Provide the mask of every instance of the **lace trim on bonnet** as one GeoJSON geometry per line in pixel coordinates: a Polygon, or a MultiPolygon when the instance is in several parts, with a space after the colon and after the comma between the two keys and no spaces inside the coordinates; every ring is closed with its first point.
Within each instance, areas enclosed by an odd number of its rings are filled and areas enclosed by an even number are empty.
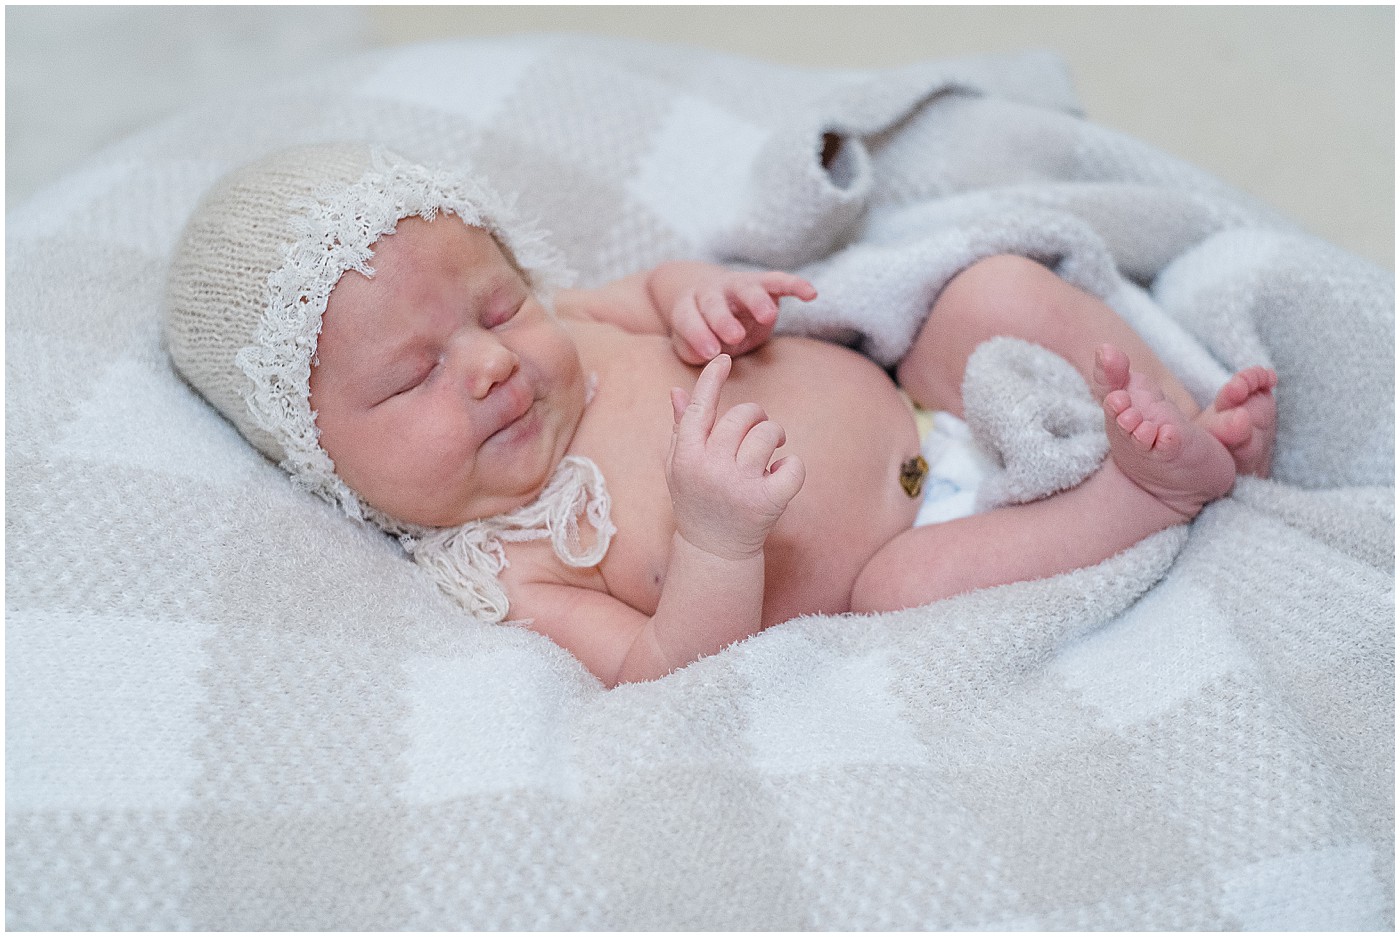
{"type": "Polygon", "coordinates": [[[350,185],[325,184],[290,208],[296,213],[282,266],[269,276],[267,306],[250,344],[234,360],[252,384],[246,399],[255,422],[275,437],[285,454],[280,464],[298,486],[340,507],[349,517],[374,524],[392,535],[443,590],[478,617],[494,623],[504,619],[509,604],[496,576],[506,565],[502,542],[549,539],[560,558],[571,566],[588,567],[602,561],[615,529],[609,520],[610,500],[601,473],[589,459],[566,457],[536,501],[513,512],[441,530],[401,522],[366,504],[339,478],[329,455],[322,449],[310,402],[309,377],[323,316],[333,287],[347,270],[373,277],[371,244],[393,231],[401,218],[416,215],[430,221],[442,210],[491,232],[522,269],[542,302],[552,308],[552,292],[572,281],[561,254],[546,242],[544,233],[515,216],[513,205],[476,180],[455,172],[430,169],[375,148],[368,172],[350,185]],[[582,512],[596,532],[592,548],[583,548],[577,524],[582,512]]]}

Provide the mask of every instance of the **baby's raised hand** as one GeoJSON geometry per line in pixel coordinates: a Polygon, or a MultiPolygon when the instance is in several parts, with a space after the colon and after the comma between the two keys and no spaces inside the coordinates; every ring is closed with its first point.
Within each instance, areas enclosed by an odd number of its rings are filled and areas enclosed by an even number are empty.
{"type": "Polygon", "coordinates": [[[690,544],[715,555],[730,559],[745,559],[761,552],[770,531],[804,483],[805,469],[799,457],[787,456],[773,461],[774,452],[786,442],[784,430],[755,403],[738,404],[719,416],[718,411],[720,391],[731,370],[732,358],[722,354],[710,362],[701,374],[691,395],[678,388],[671,391],[675,426],[666,472],[678,531],[690,544]]]}
{"type": "Polygon", "coordinates": [[[770,336],[778,316],[778,298],[791,295],[807,302],[816,297],[816,289],[803,278],[779,271],[747,272],[720,269],[681,296],[670,313],[673,341],[677,356],[687,364],[702,365],[721,353],[741,355],[762,344],[770,336]]]}

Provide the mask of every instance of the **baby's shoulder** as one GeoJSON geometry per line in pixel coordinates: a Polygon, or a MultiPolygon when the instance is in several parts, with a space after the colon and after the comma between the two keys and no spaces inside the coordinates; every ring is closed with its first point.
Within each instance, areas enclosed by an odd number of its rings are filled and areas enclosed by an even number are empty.
{"type": "Polygon", "coordinates": [[[548,540],[506,545],[508,564],[500,576],[510,604],[508,618],[544,636],[574,655],[585,667],[609,685],[616,681],[608,676],[617,674],[648,617],[608,593],[598,568],[574,569],[558,560],[548,540]]]}
{"type": "Polygon", "coordinates": [[[549,539],[534,540],[503,543],[507,561],[498,578],[509,595],[513,589],[535,584],[592,586],[590,574],[596,575],[596,569],[578,569],[567,565],[557,556],[549,539]]]}
{"type": "Polygon", "coordinates": [[[541,596],[555,597],[572,593],[595,592],[607,593],[606,585],[598,567],[578,568],[569,566],[559,558],[548,539],[504,543],[507,563],[497,576],[510,604],[509,617],[513,619],[533,617],[539,610],[534,608],[541,596]]]}

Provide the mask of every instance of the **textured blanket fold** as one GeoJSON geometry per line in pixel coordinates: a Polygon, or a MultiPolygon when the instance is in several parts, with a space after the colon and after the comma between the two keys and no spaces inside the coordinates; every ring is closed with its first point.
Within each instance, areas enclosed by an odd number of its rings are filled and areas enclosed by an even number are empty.
{"type": "Polygon", "coordinates": [[[130,137],[9,213],[7,220],[7,926],[16,929],[1389,929],[1393,927],[1394,587],[1394,290],[1391,275],[1314,238],[1196,168],[1084,119],[1055,56],[991,57],[875,71],[798,69],[678,47],[547,36],[413,45],[324,66],[311,76],[215,101],[130,137]],[[783,305],[782,329],[843,339],[888,365],[901,356],[943,284],[978,258],[1009,251],[1038,259],[1119,309],[1203,401],[1235,367],[1261,361],[1280,371],[1276,477],[1244,480],[1199,516],[1094,567],[885,615],[807,617],[780,625],[659,681],[606,691],[567,653],[530,631],[478,623],[434,589],[391,542],[297,491],[175,377],[158,343],[163,268],[183,220],[210,182],[232,167],[285,144],[345,138],[379,141],[420,160],[470,160],[545,222],[585,283],[597,283],[678,255],[800,269],[819,285],[817,303],[783,305]]]}
{"type": "Polygon", "coordinates": [[[979,508],[1030,502],[1073,487],[1097,470],[1109,451],[1101,407],[1094,401],[1082,376],[1067,361],[1044,348],[1015,338],[999,337],[979,344],[967,361],[962,388],[964,411],[973,439],[984,451],[994,454],[1002,468],[980,483],[975,500],[979,508]]]}

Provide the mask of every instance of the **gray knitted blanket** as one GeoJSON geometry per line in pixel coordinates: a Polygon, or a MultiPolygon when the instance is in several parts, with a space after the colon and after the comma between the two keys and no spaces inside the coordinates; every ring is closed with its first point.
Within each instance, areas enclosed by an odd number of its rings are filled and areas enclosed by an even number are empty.
{"type": "MultiPolygon", "coordinates": [[[[1388,929],[1393,926],[1394,288],[1389,274],[1311,237],[1190,165],[1082,119],[1059,61],[1049,54],[930,63],[883,71],[798,70],[691,49],[548,37],[409,46],[321,68],[315,76],[212,103],[131,137],[7,214],[6,923],[13,929],[1388,929]],[[471,160],[546,222],[586,284],[682,255],[804,269],[822,290],[817,304],[784,309],[783,328],[852,341],[882,363],[897,360],[943,282],[978,257],[1009,251],[1037,258],[1119,308],[1204,400],[1231,369],[1258,361],[1280,372],[1276,478],[1244,481],[1196,519],[1094,567],[1048,580],[994,588],[897,614],[795,619],[656,682],[606,691],[567,653],[526,630],[477,623],[432,588],[391,542],[298,492],[172,374],[157,329],[164,265],[181,224],[203,190],[226,169],[292,142],[371,139],[423,160],[471,160]]],[[[1013,440],[1002,454],[1010,473],[1025,462],[1013,440]]]]}

